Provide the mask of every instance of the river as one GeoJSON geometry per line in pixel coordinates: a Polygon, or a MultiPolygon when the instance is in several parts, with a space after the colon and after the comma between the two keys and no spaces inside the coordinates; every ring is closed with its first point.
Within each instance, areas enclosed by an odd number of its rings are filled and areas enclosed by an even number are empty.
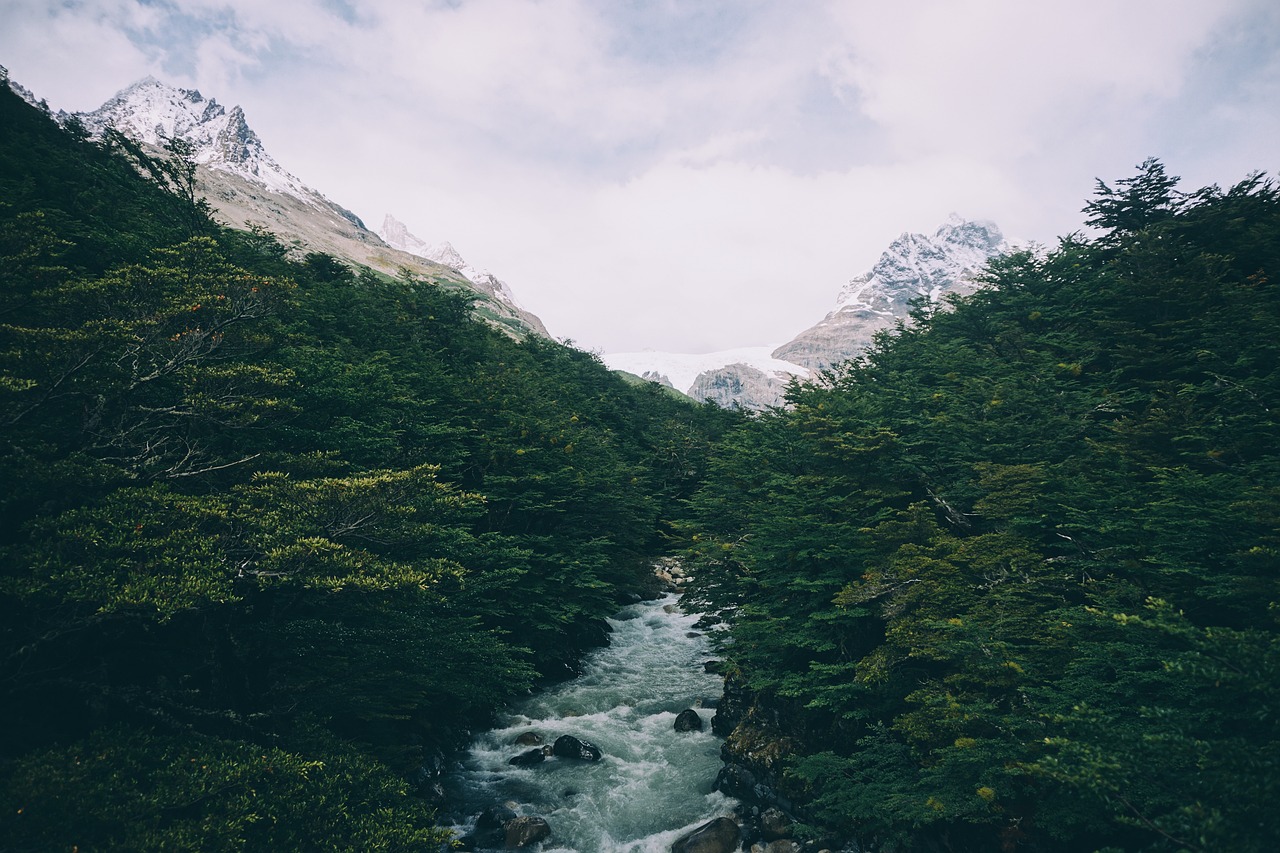
{"type": "Polygon", "coordinates": [[[673,594],[663,599],[628,606],[611,619],[611,645],[592,652],[584,662],[582,675],[532,696],[509,709],[495,728],[476,737],[464,757],[461,769],[446,780],[453,803],[459,804],[458,830],[465,834],[481,809],[506,801],[521,815],[542,816],[550,825],[553,834],[536,849],[552,853],[666,853],[675,839],[708,820],[732,811],[737,802],[710,789],[719,767],[720,739],[710,733],[711,708],[697,706],[712,703],[721,694],[722,678],[705,672],[703,664],[712,655],[706,638],[694,625],[697,617],[677,611],[673,594]],[[596,763],[555,757],[529,767],[510,766],[509,759],[534,747],[515,743],[520,734],[536,732],[548,746],[565,733],[598,746],[604,757],[596,763]],[[687,708],[697,709],[705,728],[700,732],[675,732],[675,715],[687,708]]]}

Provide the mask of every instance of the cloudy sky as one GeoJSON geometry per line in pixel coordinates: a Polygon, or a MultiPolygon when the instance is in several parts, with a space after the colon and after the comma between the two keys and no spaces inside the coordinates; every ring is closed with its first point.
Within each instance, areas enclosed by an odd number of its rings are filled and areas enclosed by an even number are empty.
{"type": "Polygon", "coordinates": [[[557,336],[603,352],[650,348],[689,352],[782,343],[823,316],[844,281],[868,269],[888,242],[902,231],[932,231],[952,212],[996,221],[1011,239],[1044,243],[1077,229],[1095,178],[1125,178],[1147,155],[1160,157],[1188,190],[1280,168],[1280,3],[1271,0],[619,0],[0,0],[0,64],[56,109],[89,110],[145,74],[244,107],[249,122],[283,166],[376,227],[390,211],[428,242],[450,240],[470,262],[500,275],[557,336]]]}

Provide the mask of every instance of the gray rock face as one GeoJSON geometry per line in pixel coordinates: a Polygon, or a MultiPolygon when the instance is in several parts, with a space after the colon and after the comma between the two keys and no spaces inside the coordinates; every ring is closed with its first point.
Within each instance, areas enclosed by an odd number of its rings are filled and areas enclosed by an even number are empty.
{"type": "Polygon", "coordinates": [[[875,334],[909,318],[911,300],[919,298],[936,303],[949,294],[967,295],[979,287],[975,277],[990,258],[1008,249],[1001,232],[993,222],[967,221],[955,216],[931,235],[904,233],[884,252],[871,271],[851,280],[837,296],[837,307],[821,321],[772,353],[774,357],[821,371],[861,354],[871,343],[875,334]]]}
{"type": "Polygon", "coordinates": [[[671,853],[730,853],[737,850],[741,839],[739,827],[735,821],[727,817],[720,817],[701,826],[672,844],[671,853]]]}
{"type": "Polygon", "coordinates": [[[760,411],[768,407],[780,405],[787,381],[746,364],[736,363],[699,374],[687,395],[699,401],[709,401],[726,408],[738,407],[753,411],[760,411]]]}

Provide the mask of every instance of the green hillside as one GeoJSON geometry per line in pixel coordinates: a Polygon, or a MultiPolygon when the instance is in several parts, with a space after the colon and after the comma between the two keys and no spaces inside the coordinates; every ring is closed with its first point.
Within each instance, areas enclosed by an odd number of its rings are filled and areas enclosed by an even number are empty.
{"type": "Polygon", "coordinates": [[[582,650],[605,640],[602,617],[652,582],[651,560],[671,548],[672,523],[703,474],[711,441],[735,416],[677,401],[652,386],[629,386],[588,354],[540,339],[517,341],[472,318],[467,295],[410,278],[391,280],[325,255],[293,256],[267,235],[220,229],[192,193],[183,154],[158,162],[117,136],[99,144],[68,132],[0,86],[0,481],[0,833],[0,850],[418,849],[438,837],[428,800],[442,754],[533,682],[570,675],[582,650]]]}
{"type": "Polygon", "coordinates": [[[802,805],[811,823],[859,838],[873,850],[1041,851],[1136,850],[1267,851],[1280,845],[1280,633],[1280,195],[1272,183],[1254,176],[1233,187],[1182,194],[1158,162],[1147,161],[1136,176],[1100,189],[1086,210],[1097,237],[1071,236],[1051,251],[1015,253],[990,267],[988,288],[943,310],[918,309],[916,321],[818,384],[792,391],[789,410],[771,412],[730,434],[697,503],[695,572],[701,602],[729,616],[734,642],[725,649],[737,702],[728,748],[736,760],[802,805]]]}

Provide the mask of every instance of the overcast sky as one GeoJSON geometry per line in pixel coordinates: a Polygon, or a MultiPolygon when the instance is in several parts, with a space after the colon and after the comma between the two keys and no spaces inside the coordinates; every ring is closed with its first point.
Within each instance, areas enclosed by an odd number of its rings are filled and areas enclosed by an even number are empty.
{"type": "Polygon", "coordinates": [[[691,352],[784,342],[825,315],[845,280],[869,269],[888,242],[902,231],[932,232],[951,213],[997,221],[1010,239],[1046,243],[1077,228],[1095,179],[1126,178],[1146,156],[1159,156],[1188,189],[1280,169],[1280,2],[1265,0],[602,0],[0,0],[0,64],[55,109],[90,110],[145,74],[243,108],[250,124],[282,166],[377,228],[388,211],[428,242],[449,240],[469,261],[502,277],[555,335],[603,352],[649,348],[691,352]]]}

